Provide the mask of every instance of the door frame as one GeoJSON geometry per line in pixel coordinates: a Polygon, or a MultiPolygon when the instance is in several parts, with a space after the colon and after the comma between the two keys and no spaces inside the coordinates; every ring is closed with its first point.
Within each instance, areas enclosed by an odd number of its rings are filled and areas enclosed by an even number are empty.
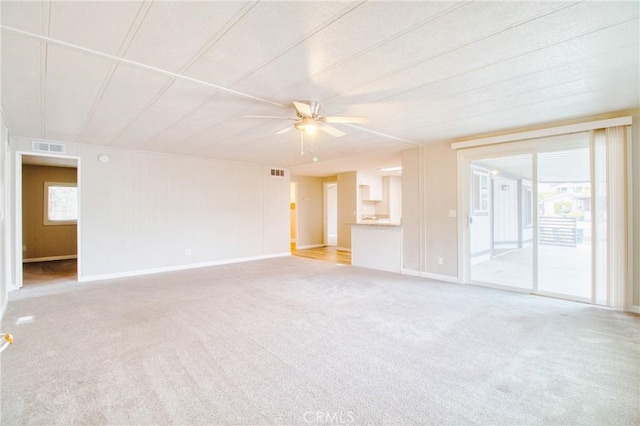
{"type": "Polygon", "coordinates": [[[327,182],[323,182],[323,242],[325,246],[329,246],[328,221],[328,187],[331,185],[336,185],[336,242],[335,246],[337,246],[337,215],[338,211],[337,204],[338,199],[337,192],[338,181],[329,181],[327,182]]]}
{"type": "MultiPolygon", "coordinates": [[[[538,292],[538,215],[537,202],[538,196],[537,155],[538,151],[561,150],[576,148],[584,148],[584,134],[590,140],[587,132],[580,133],[545,137],[544,139],[537,139],[459,149],[457,153],[458,181],[459,188],[458,195],[458,245],[458,274],[461,283],[504,289],[519,292],[553,296],[557,295],[538,292]],[[533,217],[533,290],[515,288],[496,284],[475,282],[471,281],[470,235],[469,222],[471,208],[470,204],[471,186],[471,163],[478,160],[524,154],[532,154],[532,195],[534,200],[533,217]]],[[[570,297],[562,295],[562,299],[581,301],[570,297]]],[[[592,275],[592,281],[596,278],[592,275]]]]}
{"type": "Polygon", "coordinates": [[[15,261],[14,265],[15,269],[15,280],[8,290],[11,291],[20,289],[23,285],[23,234],[22,213],[23,209],[22,202],[22,185],[23,169],[22,164],[23,156],[36,156],[41,157],[70,159],[76,161],[76,174],[78,197],[78,214],[76,231],[77,235],[77,280],[80,281],[81,261],[81,199],[82,195],[81,184],[81,159],[79,156],[61,155],[29,151],[16,151],[15,160],[15,185],[14,189],[15,193],[14,220],[15,261]]]}

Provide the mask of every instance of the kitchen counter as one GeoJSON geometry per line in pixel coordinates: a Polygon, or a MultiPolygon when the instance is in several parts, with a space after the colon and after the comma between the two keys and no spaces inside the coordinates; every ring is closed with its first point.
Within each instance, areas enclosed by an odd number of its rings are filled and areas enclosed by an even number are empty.
{"type": "Polygon", "coordinates": [[[351,225],[352,251],[352,265],[357,266],[393,272],[401,272],[402,252],[402,228],[401,224],[381,223],[372,222],[374,223],[355,223],[351,225]]]}

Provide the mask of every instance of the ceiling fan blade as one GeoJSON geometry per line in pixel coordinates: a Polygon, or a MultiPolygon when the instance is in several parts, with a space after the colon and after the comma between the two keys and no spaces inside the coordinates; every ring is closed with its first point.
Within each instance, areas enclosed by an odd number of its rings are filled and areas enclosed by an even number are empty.
{"type": "Polygon", "coordinates": [[[369,117],[359,116],[328,116],[324,118],[324,122],[329,123],[369,123],[369,117]]]}
{"type": "Polygon", "coordinates": [[[303,117],[312,117],[313,113],[311,108],[308,104],[300,102],[294,101],[293,103],[294,107],[299,114],[303,117]]]}
{"type": "Polygon", "coordinates": [[[288,125],[288,126],[276,132],[278,135],[287,133],[294,129],[294,126],[292,125],[288,125]]]}
{"type": "Polygon", "coordinates": [[[281,119],[292,120],[292,118],[288,117],[271,116],[251,115],[244,115],[243,118],[250,118],[269,119],[281,119]]]}
{"type": "Polygon", "coordinates": [[[340,137],[345,135],[346,133],[332,126],[325,124],[318,126],[319,130],[329,134],[332,136],[336,137],[340,137]]]}

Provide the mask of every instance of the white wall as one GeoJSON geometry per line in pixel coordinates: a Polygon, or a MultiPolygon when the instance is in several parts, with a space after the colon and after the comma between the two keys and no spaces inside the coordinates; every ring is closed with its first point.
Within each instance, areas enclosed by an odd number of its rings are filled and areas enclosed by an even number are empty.
{"type": "Polygon", "coordinates": [[[518,248],[518,243],[519,221],[520,207],[518,203],[519,199],[519,195],[518,180],[512,179],[497,176],[491,179],[492,191],[491,199],[493,216],[493,248],[518,248]],[[503,188],[509,188],[505,191],[503,188]]]}
{"type": "Polygon", "coordinates": [[[332,236],[337,236],[337,214],[338,210],[337,201],[337,184],[328,184],[326,188],[326,219],[327,229],[326,231],[327,237],[332,236]]]}
{"type": "Polygon", "coordinates": [[[402,234],[402,228],[399,226],[377,225],[355,225],[351,227],[352,235],[352,265],[368,268],[399,273],[401,272],[402,234]]]}
{"type": "Polygon", "coordinates": [[[296,187],[297,239],[296,244],[297,248],[302,248],[323,245],[323,182],[321,178],[313,177],[291,176],[291,181],[296,183],[296,187]]]}
{"type": "Polygon", "coordinates": [[[10,152],[9,154],[8,135],[8,130],[3,116],[0,116],[0,324],[2,323],[2,319],[8,299],[8,288],[11,277],[11,265],[9,253],[10,247],[10,225],[9,204],[10,184],[11,180],[8,177],[10,152]]]}
{"type": "MultiPolygon", "coordinates": [[[[79,256],[80,260],[79,280],[87,280],[220,263],[245,259],[289,254],[289,179],[270,177],[269,167],[250,164],[67,143],[67,154],[79,157],[80,218],[79,256]],[[98,154],[107,154],[111,160],[105,164],[98,161],[98,154]]],[[[31,140],[16,138],[17,150],[30,152],[31,140]]]]}

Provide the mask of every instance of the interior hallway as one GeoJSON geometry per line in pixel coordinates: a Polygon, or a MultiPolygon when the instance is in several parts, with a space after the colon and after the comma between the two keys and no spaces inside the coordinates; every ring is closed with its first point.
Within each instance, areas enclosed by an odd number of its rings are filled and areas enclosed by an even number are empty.
{"type": "Polygon", "coordinates": [[[291,243],[291,251],[292,255],[302,257],[319,260],[323,260],[345,265],[351,265],[351,252],[339,250],[334,246],[328,246],[305,249],[296,249],[295,243],[291,243]]]}

